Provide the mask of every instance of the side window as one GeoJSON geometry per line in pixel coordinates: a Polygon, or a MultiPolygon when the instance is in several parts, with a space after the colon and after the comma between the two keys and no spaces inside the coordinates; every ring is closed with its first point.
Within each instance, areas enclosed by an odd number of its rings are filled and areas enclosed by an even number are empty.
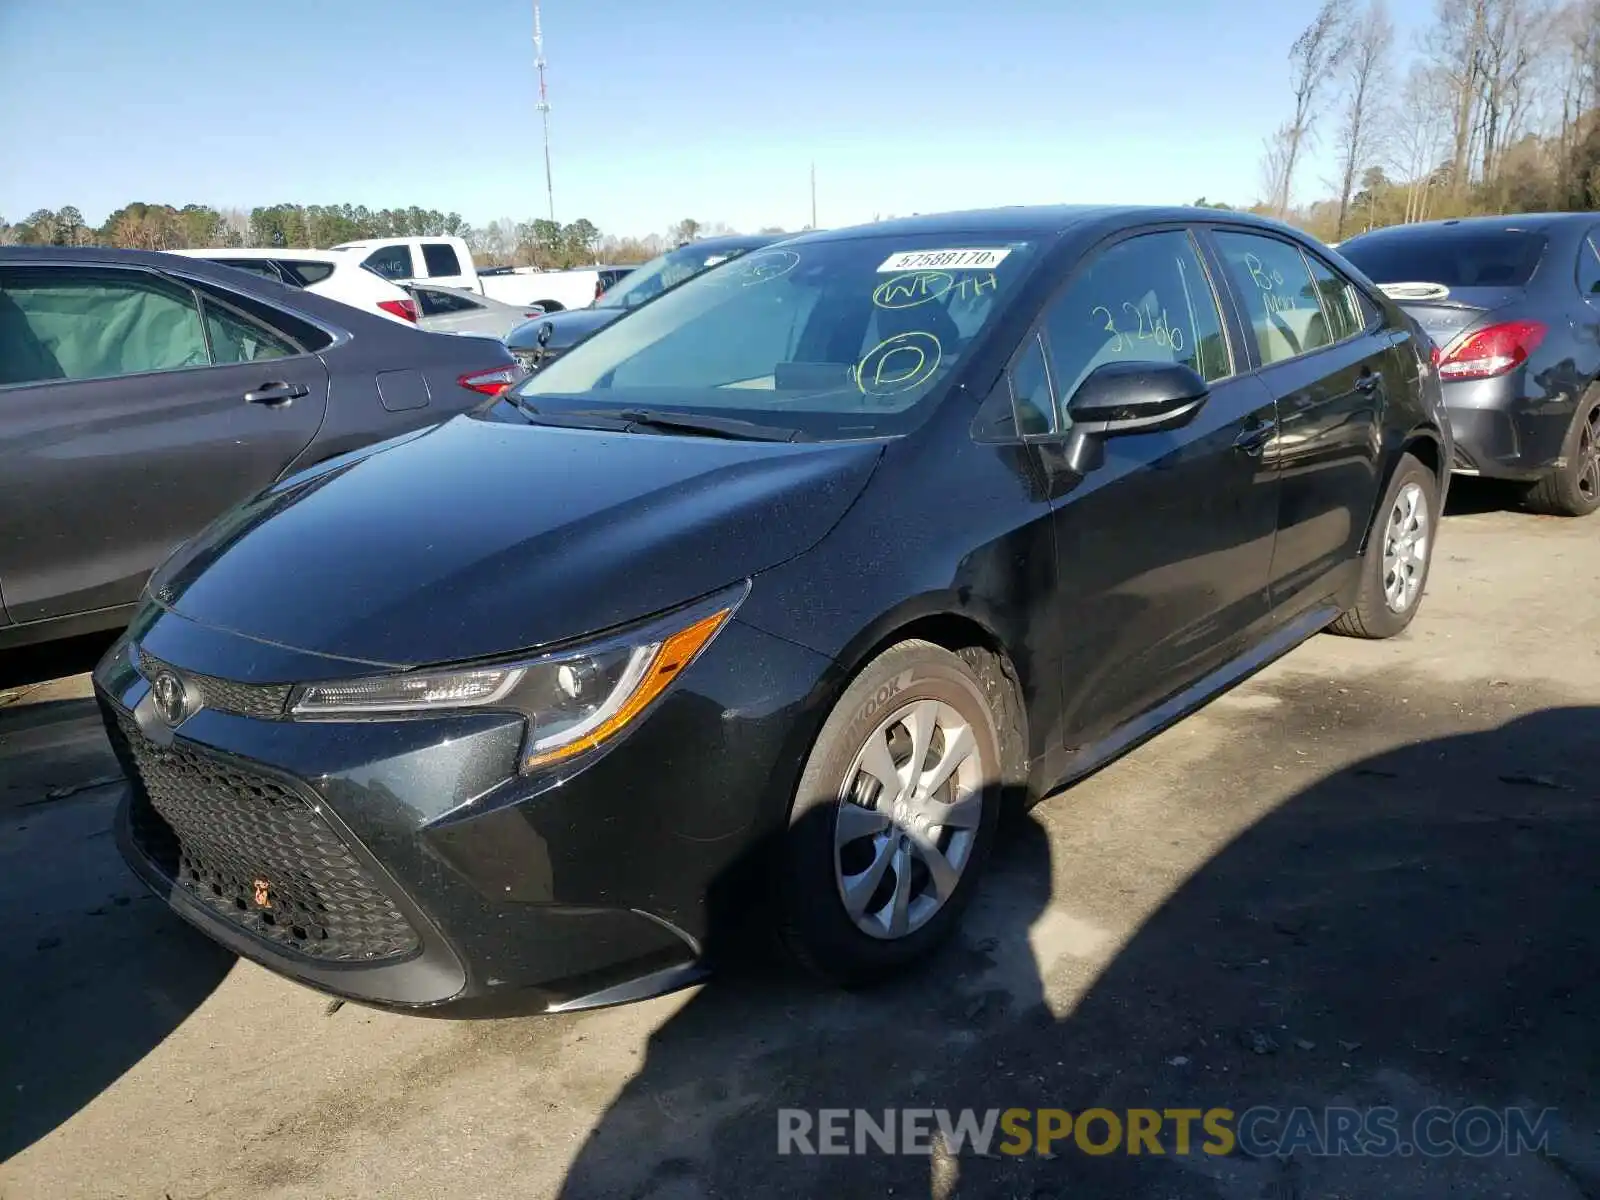
{"type": "Polygon", "coordinates": [[[1323,313],[1327,321],[1332,341],[1337,342],[1356,336],[1364,329],[1367,323],[1359,303],[1355,286],[1312,255],[1306,258],[1322,302],[1323,313]]]}
{"type": "Polygon", "coordinates": [[[411,253],[409,247],[403,244],[383,247],[372,252],[363,262],[363,266],[382,277],[390,280],[407,279],[412,277],[417,273],[413,270],[411,253]]]}
{"type": "Polygon", "coordinates": [[[297,354],[299,350],[290,343],[265,329],[230,312],[208,298],[204,303],[205,316],[214,364],[235,364],[283,358],[297,354]]]}
{"type": "Polygon", "coordinates": [[[1215,238],[1249,319],[1263,365],[1268,365],[1332,344],[1333,339],[1316,288],[1300,250],[1294,245],[1267,236],[1220,231],[1215,238]]]}
{"type": "Polygon", "coordinates": [[[1584,296],[1589,297],[1600,295],[1600,251],[1596,250],[1594,235],[1590,234],[1580,245],[1577,281],[1579,290],[1584,296]]]}
{"type": "Polygon", "coordinates": [[[1211,382],[1232,373],[1216,298],[1190,235],[1182,230],[1139,235],[1117,244],[1092,261],[1051,305],[1046,315],[1045,329],[1060,401],[1064,405],[1085,377],[1098,367],[1111,362],[1183,363],[1211,382]]]}
{"type": "Polygon", "coordinates": [[[216,261],[220,264],[254,275],[269,279],[275,282],[283,282],[276,267],[270,260],[258,259],[223,259],[216,261]]]}
{"type": "Polygon", "coordinates": [[[208,365],[210,361],[195,294],[163,279],[138,272],[88,268],[18,267],[0,270],[0,384],[104,378],[208,365]]]}
{"type": "Polygon", "coordinates": [[[455,249],[447,243],[423,243],[421,247],[427,270],[429,276],[456,276],[463,272],[455,249]]]}
{"type": "Polygon", "coordinates": [[[414,293],[418,301],[420,313],[424,316],[431,316],[457,312],[464,312],[484,307],[467,298],[440,290],[427,288],[414,288],[414,293]]]}
{"type": "Polygon", "coordinates": [[[1037,334],[1029,336],[1029,345],[1010,372],[1010,384],[1015,430],[1020,435],[1046,434],[1052,431],[1052,414],[1054,409],[1043,348],[1039,338],[1037,334]]]}
{"type": "Polygon", "coordinates": [[[280,263],[287,277],[287,282],[305,287],[328,278],[335,271],[332,263],[298,260],[291,261],[285,260],[280,263]]]}

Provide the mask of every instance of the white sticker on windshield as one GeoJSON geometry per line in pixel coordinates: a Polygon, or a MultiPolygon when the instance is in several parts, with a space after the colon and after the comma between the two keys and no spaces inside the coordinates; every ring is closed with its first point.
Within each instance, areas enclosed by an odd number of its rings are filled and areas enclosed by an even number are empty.
{"type": "Polygon", "coordinates": [[[993,269],[1010,253],[1009,247],[987,248],[957,248],[899,252],[890,256],[876,269],[880,273],[933,269],[993,269]]]}

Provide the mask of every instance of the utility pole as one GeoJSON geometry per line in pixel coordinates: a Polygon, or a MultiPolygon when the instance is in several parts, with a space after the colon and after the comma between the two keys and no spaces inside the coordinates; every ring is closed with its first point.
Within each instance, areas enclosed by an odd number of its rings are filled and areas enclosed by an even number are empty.
{"type": "Polygon", "coordinates": [[[815,161],[810,164],[811,217],[810,229],[817,229],[816,183],[815,161]]]}
{"type": "Polygon", "coordinates": [[[545,73],[546,63],[543,54],[541,17],[539,0],[534,0],[534,27],[535,65],[538,79],[539,97],[536,107],[541,116],[543,128],[543,147],[550,221],[555,222],[555,211],[553,197],[553,182],[551,173],[549,127],[549,116],[550,106],[547,100],[545,73]]]}

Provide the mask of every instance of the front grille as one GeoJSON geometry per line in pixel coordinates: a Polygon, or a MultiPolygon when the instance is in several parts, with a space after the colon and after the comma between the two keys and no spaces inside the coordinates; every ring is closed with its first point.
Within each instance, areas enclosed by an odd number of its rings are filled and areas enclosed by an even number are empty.
{"type": "Polygon", "coordinates": [[[165,875],[214,914],[261,937],[287,952],[320,961],[372,963],[407,956],[420,947],[416,931],[300,791],[274,778],[179,745],[164,747],[151,742],[129,721],[121,717],[112,731],[117,750],[134,783],[131,816],[132,839],[165,875]]]}
{"type": "Polygon", "coordinates": [[[146,679],[152,681],[161,671],[169,671],[183,679],[190,692],[195,695],[200,707],[261,719],[278,719],[284,716],[292,685],[254,685],[207,675],[198,674],[172,667],[141,648],[139,652],[139,671],[146,679]]]}

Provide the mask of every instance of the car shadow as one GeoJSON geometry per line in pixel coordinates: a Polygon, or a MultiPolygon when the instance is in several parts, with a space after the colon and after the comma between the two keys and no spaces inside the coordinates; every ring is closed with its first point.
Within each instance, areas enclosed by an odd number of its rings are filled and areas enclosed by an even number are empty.
{"type": "Polygon", "coordinates": [[[1348,765],[1298,791],[1218,849],[1145,920],[1099,972],[1073,952],[1071,918],[1050,907],[1051,877],[1071,878],[1032,816],[1025,817],[955,943],[914,976],[852,996],[774,974],[718,978],[653,1033],[645,1060],[572,1160],[562,1197],[843,1196],[1194,1198],[1245,1200],[1341,1195],[1574,1197],[1600,1195],[1600,1021],[1600,785],[1600,707],[1551,707],[1488,729],[1417,741],[1348,765]],[[880,1154],[779,1156],[779,1109],[967,1108],[1244,1109],[1391,1105],[1412,1117],[1429,1105],[1555,1108],[1554,1135],[1544,1152],[1516,1157],[1340,1157],[1174,1154],[1169,1126],[1166,1154],[1085,1154],[1068,1140],[1052,1154],[880,1154]]]}
{"type": "Polygon", "coordinates": [[[137,882],[116,851],[111,825],[123,782],[91,699],[64,699],[0,708],[0,929],[0,1158],[4,1162],[65,1122],[166,1038],[215,989],[234,957],[189,928],[137,882]]]}
{"type": "Polygon", "coordinates": [[[1480,477],[1456,475],[1451,478],[1444,516],[1476,515],[1494,512],[1523,510],[1523,493],[1526,486],[1507,481],[1480,477]]]}

